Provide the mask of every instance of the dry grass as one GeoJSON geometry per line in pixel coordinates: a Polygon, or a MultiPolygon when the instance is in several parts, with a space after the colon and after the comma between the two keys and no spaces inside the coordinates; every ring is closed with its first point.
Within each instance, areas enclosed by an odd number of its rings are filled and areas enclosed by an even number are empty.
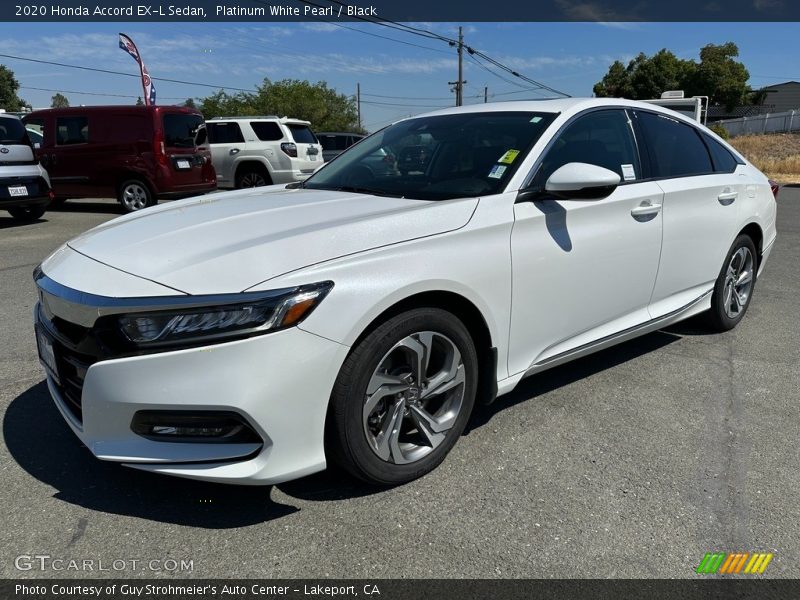
{"type": "Polygon", "coordinates": [[[765,135],[748,135],[732,138],[729,142],[757,167],[770,178],[781,183],[800,183],[800,134],[767,134],[765,135]]]}

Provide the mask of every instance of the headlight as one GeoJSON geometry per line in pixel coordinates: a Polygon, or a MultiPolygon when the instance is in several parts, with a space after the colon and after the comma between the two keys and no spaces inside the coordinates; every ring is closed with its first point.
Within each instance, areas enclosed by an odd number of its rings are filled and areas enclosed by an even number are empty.
{"type": "Polygon", "coordinates": [[[206,341],[218,341],[286,328],[297,324],[310,314],[334,285],[331,281],[262,294],[242,294],[238,302],[155,311],[121,315],[117,319],[119,329],[127,340],[139,346],[157,346],[180,343],[194,343],[206,341]]]}

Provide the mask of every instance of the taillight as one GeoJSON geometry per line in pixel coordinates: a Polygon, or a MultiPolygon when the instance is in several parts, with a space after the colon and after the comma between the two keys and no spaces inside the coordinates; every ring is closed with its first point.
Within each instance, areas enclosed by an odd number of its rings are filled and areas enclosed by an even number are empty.
{"type": "Polygon", "coordinates": [[[777,200],[778,193],[780,188],[779,187],[779,183],[773,180],[769,180],[769,183],[775,200],[777,200]]]}
{"type": "Polygon", "coordinates": [[[164,135],[162,131],[156,131],[154,138],[154,147],[153,151],[157,162],[163,165],[169,164],[168,162],[165,150],[164,135]]]}
{"type": "Polygon", "coordinates": [[[297,151],[297,147],[295,143],[281,143],[281,150],[287,155],[291,157],[298,157],[297,151]]]}

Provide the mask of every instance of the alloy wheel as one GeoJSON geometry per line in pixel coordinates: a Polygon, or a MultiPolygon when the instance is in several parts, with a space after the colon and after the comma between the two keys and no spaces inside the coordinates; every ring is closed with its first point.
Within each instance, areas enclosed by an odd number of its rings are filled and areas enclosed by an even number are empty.
{"type": "Polygon", "coordinates": [[[406,464],[416,462],[430,453],[444,441],[458,418],[464,402],[465,386],[465,369],[461,354],[453,341],[443,334],[431,331],[423,331],[404,337],[383,356],[368,383],[363,408],[363,429],[372,451],[384,461],[396,464],[406,464]]]}
{"type": "Polygon", "coordinates": [[[727,269],[724,287],[723,305],[726,315],[732,319],[736,319],[746,307],[749,300],[753,284],[754,272],[754,258],[749,248],[741,246],[732,256],[727,269]]]}
{"type": "Polygon", "coordinates": [[[266,182],[265,178],[259,173],[255,172],[248,172],[241,177],[240,187],[244,188],[248,188],[265,186],[266,182]]]}
{"type": "Polygon", "coordinates": [[[128,211],[133,211],[140,210],[147,207],[148,203],[148,192],[141,183],[130,183],[125,186],[122,192],[122,203],[128,211]]]}

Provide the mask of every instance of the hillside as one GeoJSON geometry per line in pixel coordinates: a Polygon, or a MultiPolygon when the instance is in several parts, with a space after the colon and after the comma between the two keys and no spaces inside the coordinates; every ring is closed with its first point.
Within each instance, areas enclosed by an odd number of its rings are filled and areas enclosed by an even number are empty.
{"type": "Polygon", "coordinates": [[[765,135],[748,135],[731,138],[729,142],[747,158],[770,178],[781,183],[800,183],[800,134],[767,134],[765,135]]]}

